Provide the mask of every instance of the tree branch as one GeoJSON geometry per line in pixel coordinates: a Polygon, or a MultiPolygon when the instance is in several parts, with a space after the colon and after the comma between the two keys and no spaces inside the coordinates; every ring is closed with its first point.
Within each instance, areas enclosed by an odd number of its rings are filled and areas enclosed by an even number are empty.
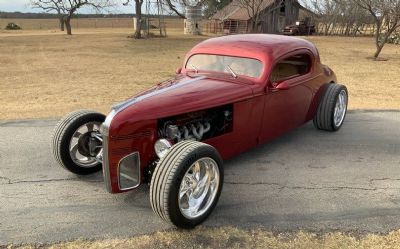
{"type": "Polygon", "coordinates": [[[184,14],[178,11],[176,7],[171,1],[172,0],[165,0],[166,3],[169,8],[180,17],[182,18],[186,18],[184,14]]]}

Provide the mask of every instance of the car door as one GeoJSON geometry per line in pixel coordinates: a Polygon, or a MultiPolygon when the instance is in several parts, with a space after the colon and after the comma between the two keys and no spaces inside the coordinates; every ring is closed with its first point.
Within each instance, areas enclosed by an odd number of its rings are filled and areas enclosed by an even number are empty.
{"type": "Polygon", "coordinates": [[[282,57],[273,67],[267,83],[264,106],[264,112],[260,136],[260,140],[264,142],[272,139],[284,133],[301,125],[306,121],[306,117],[312,100],[313,93],[311,85],[313,84],[312,73],[314,59],[312,53],[307,50],[300,50],[282,57]]]}

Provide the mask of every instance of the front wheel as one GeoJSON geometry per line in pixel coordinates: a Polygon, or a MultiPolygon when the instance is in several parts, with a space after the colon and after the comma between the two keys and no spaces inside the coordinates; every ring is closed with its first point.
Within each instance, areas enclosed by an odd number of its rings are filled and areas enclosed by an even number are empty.
{"type": "Polygon", "coordinates": [[[69,114],[60,121],[55,128],[52,140],[52,146],[53,154],[57,162],[64,168],[73,173],[80,175],[86,175],[102,170],[102,139],[100,135],[100,126],[105,119],[105,115],[93,111],[85,110],[81,110],[69,114]]]}
{"type": "Polygon", "coordinates": [[[174,224],[175,226],[183,228],[191,228],[203,222],[211,213],[218,201],[222,189],[223,181],[223,165],[222,160],[216,149],[209,145],[200,142],[184,141],[173,146],[167,155],[160,160],[153,174],[150,185],[150,200],[153,211],[161,218],[174,224]]]}

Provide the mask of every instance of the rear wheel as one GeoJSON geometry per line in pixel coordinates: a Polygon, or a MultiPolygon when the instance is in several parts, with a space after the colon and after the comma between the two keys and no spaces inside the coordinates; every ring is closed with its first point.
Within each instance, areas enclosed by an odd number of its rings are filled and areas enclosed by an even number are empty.
{"type": "Polygon", "coordinates": [[[54,131],[52,141],[52,148],[53,154],[57,162],[64,168],[75,174],[84,175],[93,173],[101,170],[102,166],[102,139],[100,135],[100,127],[105,118],[103,114],[88,110],[80,110],[69,114],[62,119],[57,125],[54,131]]]}
{"type": "Polygon", "coordinates": [[[154,171],[150,186],[150,201],[154,212],[161,218],[174,224],[175,226],[185,228],[191,228],[203,222],[209,216],[216,205],[222,189],[223,181],[223,173],[222,160],[214,147],[200,142],[187,141],[183,141],[172,147],[170,151],[159,163],[154,171]]]}
{"type": "Polygon", "coordinates": [[[327,89],[323,98],[322,98],[318,108],[317,113],[313,120],[314,126],[318,129],[330,131],[336,131],[340,129],[343,124],[347,112],[348,98],[348,92],[346,87],[342,85],[336,84],[330,84],[327,89]]]}

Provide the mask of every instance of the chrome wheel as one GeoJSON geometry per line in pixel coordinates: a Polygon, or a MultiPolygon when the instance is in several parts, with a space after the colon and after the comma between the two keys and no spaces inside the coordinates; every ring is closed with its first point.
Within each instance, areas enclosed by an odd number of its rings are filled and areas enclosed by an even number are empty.
{"type": "Polygon", "coordinates": [[[336,127],[342,126],[341,125],[345,116],[347,108],[347,94],[345,90],[341,90],[341,91],[338,96],[335,106],[334,113],[334,123],[336,127]]]}
{"type": "Polygon", "coordinates": [[[202,158],[193,163],[186,172],[181,182],[178,196],[179,208],[183,216],[189,219],[194,219],[204,214],[211,206],[217,194],[220,178],[220,172],[217,163],[213,159],[206,157],[207,158],[202,158]]]}
{"type": "Polygon", "coordinates": [[[101,163],[99,159],[102,153],[101,138],[98,134],[99,134],[100,128],[101,123],[97,122],[89,122],[79,127],[74,133],[71,139],[69,147],[69,151],[72,161],[81,167],[88,168],[96,166],[101,163]],[[97,143],[94,147],[89,145],[90,141],[93,138],[97,139],[97,143]]]}

